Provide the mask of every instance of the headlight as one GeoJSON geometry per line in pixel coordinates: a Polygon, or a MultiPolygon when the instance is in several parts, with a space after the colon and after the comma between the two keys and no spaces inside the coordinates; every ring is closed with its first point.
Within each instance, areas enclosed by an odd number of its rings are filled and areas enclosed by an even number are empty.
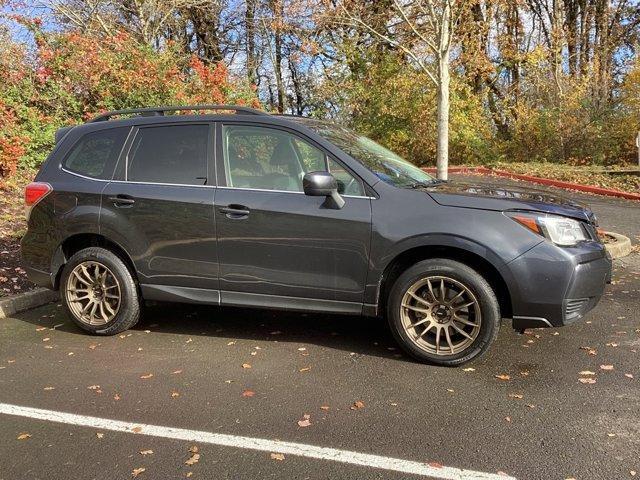
{"type": "Polygon", "coordinates": [[[520,212],[513,212],[508,215],[514,220],[530,230],[550,240],[557,245],[562,246],[572,246],[582,241],[590,239],[581,222],[576,220],[560,216],[541,214],[532,214],[520,212]]]}

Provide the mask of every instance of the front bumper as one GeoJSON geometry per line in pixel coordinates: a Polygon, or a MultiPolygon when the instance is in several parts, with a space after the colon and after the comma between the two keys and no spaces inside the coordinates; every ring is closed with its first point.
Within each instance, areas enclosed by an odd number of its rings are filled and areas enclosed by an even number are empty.
{"type": "Polygon", "coordinates": [[[562,248],[545,241],[511,262],[508,266],[515,281],[512,293],[513,327],[518,330],[541,327],[557,327],[570,324],[584,317],[586,313],[596,306],[604,292],[605,285],[611,281],[612,261],[604,246],[596,242],[587,242],[571,248],[562,248]]]}

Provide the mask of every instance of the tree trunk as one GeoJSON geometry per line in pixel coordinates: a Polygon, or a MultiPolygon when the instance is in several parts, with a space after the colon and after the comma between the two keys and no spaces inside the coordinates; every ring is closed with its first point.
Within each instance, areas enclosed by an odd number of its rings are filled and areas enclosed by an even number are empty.
{"type": "Polygon", "coordinates": [[[256,54],[256,25],[255,20],[256,0],[246,0],[245,24],[246,42],[246,63],[248,80],[250,85],[257,85],[258,83],[257,63],[256,54]]]}
{"type": "Polygon", "coordinates": [[[448,151],[449,137],[449,119],[450,101],[449,103],[450,90],[449,51],[443,53],[439,61],[438,72],[437,116],[437,159],[436,163],[437,171],[437,178],[444,180],[448,180],[448,159],[449,155],[448,151]]]}

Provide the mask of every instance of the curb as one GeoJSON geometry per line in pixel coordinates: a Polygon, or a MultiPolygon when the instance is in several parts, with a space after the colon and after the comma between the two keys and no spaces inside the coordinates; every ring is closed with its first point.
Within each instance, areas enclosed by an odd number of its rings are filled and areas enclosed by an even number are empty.
{"type": "Polygon", "coordinates": [[[612,244],[605,244],[606,248],[614,259],[624,257],[631,253],[631,242],[629,238],[623,235],[617,233],[611,232],[605,232],[605,234],[612,237],[616,239],[616,242],[612,244]]]}
{"type": "MultiPolygon", "coordinates": [[[[480,166],[481,167],[452,167],[448,169],[449,173],[463,173],[486,175],[494,175],[507,178],[528,181],[534,183],[556,187],[564,189],[577,191],[607,196],[623,198],[631,200],[640,200],[640,194],[625,192],[617,190],[556,180],[509,172],[480,166]]],[[[437,170],[431,167],[427,167],[422,170],[432,173],[437,170]]]]}
{"type": "Polygon", "coordinates": [[[43,288],[39,288],[31,291],[15,295],[0,300],[0,318],[6,318],[17,313],[53,302],[59,299],[58,293],[59,292],[43,288]]]}

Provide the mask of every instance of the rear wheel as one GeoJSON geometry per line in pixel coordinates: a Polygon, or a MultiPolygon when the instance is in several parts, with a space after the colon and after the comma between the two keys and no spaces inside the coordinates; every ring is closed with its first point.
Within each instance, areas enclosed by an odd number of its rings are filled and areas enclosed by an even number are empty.
{"type": "Polygon", "coordinates": [[[81,250],[72,256],[64,268],[60,284],[60,294],[67,312],[74,322],[83,329],[92,333],[102,335],[113,335],[131,328],[138,322],[140,315],[140,298],[132,274],[122,260],[112,252],[103,248],[92,247],[81,250]]]}
{"type": "Polygon", "coordinates": [[[461,365],[484,354],[497,336],[500,324],[499,306],[495,293],[487,282],[478,272],[459,262],[447,259],[430,259],[419,262],[401,274],[392,287],[387,304],[387,317],[394,336],[406,352],[420,361],[449,366],[461,365]]]}

